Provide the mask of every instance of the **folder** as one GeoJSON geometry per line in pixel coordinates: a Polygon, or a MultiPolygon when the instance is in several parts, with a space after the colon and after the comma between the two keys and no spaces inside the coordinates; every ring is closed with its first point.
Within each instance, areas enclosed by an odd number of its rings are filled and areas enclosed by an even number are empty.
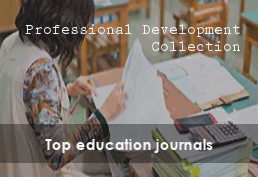
{"type": "Polygon", "coordinates": [[[168,78],[160,72],[158,70],[158,76],[160,76],[162,78],[163,84],[164,95],[166,106],[169,112],[170,112],[171,118],[175,120],[179,118],[183,118],[188,116],[191,115],[198,113],[202,111],[201,108],[190,101],[174,84],[168,80],[168,78]]]}

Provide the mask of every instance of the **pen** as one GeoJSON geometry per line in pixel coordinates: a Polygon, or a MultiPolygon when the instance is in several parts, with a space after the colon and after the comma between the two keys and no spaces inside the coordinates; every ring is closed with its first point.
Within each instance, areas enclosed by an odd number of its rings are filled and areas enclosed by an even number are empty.
{"type": "MultiPolygon", "coordinates": [[[[79,102],[82,95],[81,96],[80,94],[75,102],[74,106],[72,107],[70,111],[70,115],[72,115],[79,102]]],[[[90,85],[91,82],[89,78],[87,81],[87,83],[89,83],[90,85]]]]}

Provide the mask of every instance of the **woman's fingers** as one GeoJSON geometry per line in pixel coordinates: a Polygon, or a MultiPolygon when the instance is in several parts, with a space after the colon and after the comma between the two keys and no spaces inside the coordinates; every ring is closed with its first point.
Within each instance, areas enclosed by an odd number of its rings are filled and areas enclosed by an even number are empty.
{"type": "Polygon", "coordinates": [[[95,83],[93,81],[91,76],[90,79],[89,79],[91,84],[92,84],[94,88],[96,88],[95,85],[95,83]]]}
{"type": "Polygon", "coordinates": [[[118,100],[119,98],[119,103],[122,111],[123,110],[124,110],[126,106],[125,100],[123,94],[120,94],[118,100]]]}
{"type": "Polygon", "coordinates": [[[79,82],[79,86],[83,91],[83,93],[88,94],[93,93],[96,97],[97,95],[97,94],[95,86],[89,83],[86,82],[88,81],[81,81],[79,82]]]}
{"type": "Polygon", "coordinates": [[[127,93],[124,89],[124,84],[122,83],[118,83],[115,89],[114,90],[119,96],[120,98],[121,96],[122,100],[124,100],[128,98],[128,94],[127,93]]]}
{"type": "Polygon", "coordinates": [[[123,92],[123,97],[126,99],[128,99],[128,95],[126,91],[124,89],[123,92]]]}
{"type": "Polygon", "coordinates": [[[128,96],[125,90],[124,89],[124,84],[122,83],[118,83],[106,100],[105,102],[100,109],[101,113],[105,116],[106,116],[107,121],[113,118],[114,118],[122,112],[126,107],[126,99],[128,96]]]}
{"type": "Polygon", "coordinates": [[[86,95],[90,94],[90,91],[89,90],[85,91],[83,88],[78,86],[76,90],[76,91],[78,94],[79,95],[86,95]]]}
{"type": "MultiPolygon", "coordinates": [[[[90,95],[92,93],[88,90],[84,91],[83,91],[82,95],[90,95]]],[[[95,94],[94,93],[94,95],[95,95],[95,94]]]]}
{"type": "Polygon", "coordinates": [[[123,91],[124,85],[124,84],[120,82],[120,83],[117,84],[115,88],[116,91],[119,92],[123,91]]]}
{"type": "Polygon", "coordinates": [[[125,109],[126,108],[126,104],[127,103],[123,102],[122,107],[122,109],[125,109]]]}
{"type": "Polygon", "coordinates": [[[125,101],[128,97],[128,95],[126,91],[122,89],[124,89],[124,84],[119,84],[120,89],[119,90],[119,96],[120,104],[123,110],[124,109],[126,108],[126,102],[125,101]]]}

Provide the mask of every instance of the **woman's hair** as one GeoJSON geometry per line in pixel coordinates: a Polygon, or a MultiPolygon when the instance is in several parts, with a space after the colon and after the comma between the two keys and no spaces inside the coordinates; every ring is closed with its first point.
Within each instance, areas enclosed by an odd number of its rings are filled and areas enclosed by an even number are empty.
{"type": "Polygon", "coordinates": [[[75,54],[77,50],[80,46],[83,41],[85,34],[77,33],[79,34],[72,34],[71,29],[75,27],[79,30],[83,27],[89,27],[93,21],[95,8],[93,0],[21,0],[20,9],[15,21],[16,26],[19,31],[19,36],[24,43],[24,37],[27,36],[30,41],[37,46],[41,48],[40,43],[44,42],[43,43],[45,47],[43,47],[50,55],[53,58],[60,56],[60,61],[65,67],[65,68],[69,65],[75,54]],[[37,32],[36,27],[42,27],[43,30],[45,27],[50,27],[53,31],[49,34],[45,34],[42,29],[40,34],[36,34],[37,32]],[[67,26],[70,30],[69,34],[64,34],[61,29],[67,26]],[[26,34],[28,29],[26,25],[30,25],[34,28],[30,32],[30,34],[26,34]],[[56,35],[52,28],[60,24],[60,28],[56,29],[56,35]]]}

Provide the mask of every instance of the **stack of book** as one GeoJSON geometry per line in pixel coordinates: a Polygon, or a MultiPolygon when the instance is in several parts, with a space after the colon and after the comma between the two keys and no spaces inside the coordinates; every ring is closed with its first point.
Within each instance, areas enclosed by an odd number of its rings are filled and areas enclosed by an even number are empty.
{"type": "MultiPolygon", "coordinates": [[[[249,139],[243,141],[215,148],[210,151],[197,151],[193,149],[192,151],[179,150],[175,150],[169,149],[165,151],[161,150],[157,153],[154,153],[152,157],[153,167],[158,175],[164,177],[168,176],[185,177],[191,176],[192,177],[197,177],[218,176],[247,176],[248,170],[248,164],[252,148],[252,141],[249,139]]],[[[171,142],[188,142],[189,135],[181,135],[176,133],[177,130],[170,126],[166,125],[156,125],[157,129],[152,132],[153,138],[161,144],[163,142],[168,142],[168,144],[171,142]]]]}

